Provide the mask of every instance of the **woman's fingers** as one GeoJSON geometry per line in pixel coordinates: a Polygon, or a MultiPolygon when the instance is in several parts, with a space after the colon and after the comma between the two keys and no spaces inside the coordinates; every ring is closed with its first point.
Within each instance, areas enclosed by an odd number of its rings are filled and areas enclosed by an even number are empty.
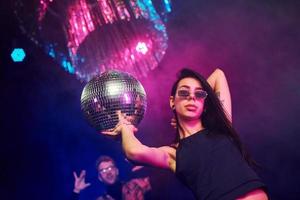
{"type": "Polygon", "coordinates": [[[119,120],[119,123],[125,120],[126,118],[126,113],[122,113],[121,110],[119,110],[116,112],[119,120]]]}
{"type": "Polygon", "coordinates": [[[132,123],[134,120],[134,116],[128,115],[126,113],[122,113],[121,110],[118,110],[117,113],[120,125],[121,124],[128,124],[126,125],[132,124],[132,123]]]}
{"type": "Polygon", "coordinates": [[[119,134],[113,131],[102,131],[101,133],[105,135],[109,135],[114,136],[119,134]]]}
{"type": "Polygon", "coordinates": [[[123,126],[133,126],[132,130],[135,132],[137,131],[137,128],[131,123],[134,121],[134,117],[132,116],[127,116],[126,113],[122,113],[121,110],[117,110],[116,113],[118,117],[119,122],[118,123],[114,128],[101,131],[101,134],[112,136],[116,136],[116,135],[120,134],[121,130],[122,130],[123,126]]]}

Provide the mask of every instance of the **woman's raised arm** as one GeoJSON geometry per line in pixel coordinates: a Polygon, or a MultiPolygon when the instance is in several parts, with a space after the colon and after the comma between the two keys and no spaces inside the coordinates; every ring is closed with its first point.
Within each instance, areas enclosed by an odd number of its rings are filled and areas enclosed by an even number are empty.
{"type": "Polygon", "coordinates": [[[227,116],[230,121],[232,121],[232,114],[231,97],[229,88],[228,83],[226,77],[224,73],[221,69],[217,68],[208,78],[207,81],[215,92],[219,98],[221,103],[222,103],[224,109],[225,109],[227,116]]]}

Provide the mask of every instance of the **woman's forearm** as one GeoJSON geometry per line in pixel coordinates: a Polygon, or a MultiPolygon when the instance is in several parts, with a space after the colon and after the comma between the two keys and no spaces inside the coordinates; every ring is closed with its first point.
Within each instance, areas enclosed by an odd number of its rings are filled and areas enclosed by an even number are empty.
{"type": "Polygon", "coordinates": [[[137,155],[138,155],[140,150],[142,149],[144,145],[135,137],[134,130],[135,129],[133,125],[123,125],[121,132],[122,144],[123,149],[127,157],[132,160],[139,161],[137,155]]]}
{"type": "Polygon", "coordinates": [[[225,75],[223,71],[222,70],[217,68],[208,78],[207,80],[210,85],[216,94],[219,98],[227,114],[230,121],[231,121],[232,111],[231,101],[231,97],[229,88],[227,80],[225,75]]]}

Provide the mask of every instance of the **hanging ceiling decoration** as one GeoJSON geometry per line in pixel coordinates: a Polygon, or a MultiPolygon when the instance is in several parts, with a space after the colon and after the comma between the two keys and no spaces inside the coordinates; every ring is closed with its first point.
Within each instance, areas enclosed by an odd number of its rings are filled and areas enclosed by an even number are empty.
{"type": "Polygon", "coordinates": [[[88,81],[94,76],[108,70],[118,70],[127,72],[137,77],[146,76],[149,71],[157,67],[166,52],[168,38],[164,21],[166,18],[167,14],[171,12],[171,5],[169,0],[162,0],[160,13],[157,11],[151,0],[55,0],[42,0],[29,3],[21,0],[15,1],[15,13],[19,22],[21,30],[25,34],[36,44],[44,49],[49,56],[53,58],[68,72],[75,75],[81,80],[88,81]]]}

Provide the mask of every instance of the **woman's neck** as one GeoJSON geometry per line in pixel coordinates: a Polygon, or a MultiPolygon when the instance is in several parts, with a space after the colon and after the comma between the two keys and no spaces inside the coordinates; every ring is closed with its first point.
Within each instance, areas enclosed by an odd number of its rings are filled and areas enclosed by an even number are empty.
{"type": "Polygon", "coordinates": [[[198,120],[179,120],[180,125],[182,129],[183,130],[179,129],[180,137],[180,138],[184,138],[194,134],[195,133],[199,131],[204,129],[204,125],[203,127],[201,120],[197,119],[198,120]]]}

